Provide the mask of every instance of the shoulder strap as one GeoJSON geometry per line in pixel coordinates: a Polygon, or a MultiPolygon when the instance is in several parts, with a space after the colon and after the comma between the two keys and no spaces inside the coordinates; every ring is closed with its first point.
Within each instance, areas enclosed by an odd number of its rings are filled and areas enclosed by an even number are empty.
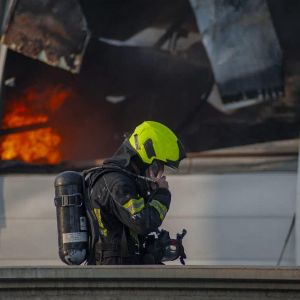
{"type": "Polygon", "coordinates": [[[83,171],[82,174],[84,177],[86,182],[89,189],[91,189],[97,180],[102,176],[107,173],[113,172],[117,172],[125,174],[135,179],[139,176],[126,170],[120,167],[112,165],[101,165],[101,166],[93,168],[86,170],[83,171]]]}
{"type": "Polygon", "coordinates": [[[98,240],[100,239],[99,228],[97,220],[92,209],[89,194],[86,185],[85,177],[83,176],[82,175],[83,187],[83,191],[85,207],[87,217],[90,231],[89,242],[89,247],[87,261],[87,265],[91,265],[95,264],[95,246],[98,240]]]}

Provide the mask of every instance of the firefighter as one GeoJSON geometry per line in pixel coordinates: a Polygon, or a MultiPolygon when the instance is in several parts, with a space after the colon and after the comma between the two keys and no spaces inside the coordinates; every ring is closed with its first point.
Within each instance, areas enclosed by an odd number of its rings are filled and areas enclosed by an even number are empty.
{"type": "Polygon", "coordinates": [[[107,171],[101,176],[97,176],[97,173],[91,174],[89,192],[92,208],[99,224],[100,237],[95,247],[95,263],[103,265],[144,264],[160,264],[161,255],[160,248],[149,253],[144,249],[145,239],[149,233],[156,231],[162,223],[169,209],[171,198],[168,182],[164,174],[164,167],[178,168],[180,162],[185,156],[185,152],[181,143],[174,133],[168,127],[158,122],[146,121],[136,127],[130,138],[126,138],[116,153],[102,164],[107,171]]]}

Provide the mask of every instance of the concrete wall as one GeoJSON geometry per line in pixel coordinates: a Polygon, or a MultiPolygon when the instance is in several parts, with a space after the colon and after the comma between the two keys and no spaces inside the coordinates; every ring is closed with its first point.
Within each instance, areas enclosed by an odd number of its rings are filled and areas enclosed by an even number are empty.
{"type": "MultiPolygon", "coordinates": [[[[184,227],[188,232],[184,242],[188,258],[187,264],[223,264],[236,265],[240,264],[259,265],[275,265],[278,259],[286,237],[295,208],[296,190],[296,173],[254,173],[250,174],[198,175],[173,175],[168,177],[173,196],[171,208],[163,227],[171,232],[173,236],[184,227]]],[[[55,175],[8,175],[0,177],[0,266],[11,265],[62,265],[57,254],[57,240],[55,207],[53,201],[54,190],[53,185],[55,175]]],[[[295,241],[293,232],[281,265],[295,265],[295,241]]]]}
{"type": "Polygon", "coordinates": [[[277,299],[294,300],[300,298],[300,272],[299,268],[227,267],[171,266],[98,266],[86,267],[0,267],[0,299],[40,299],[81,299],[103,299],[107,300],[122,299],[130,300],[135,299],[143,300],[156,299],[187,299],[218,300],[222,299],[231,300],[241,300],[258,299],[262,300],[277,299]]]}

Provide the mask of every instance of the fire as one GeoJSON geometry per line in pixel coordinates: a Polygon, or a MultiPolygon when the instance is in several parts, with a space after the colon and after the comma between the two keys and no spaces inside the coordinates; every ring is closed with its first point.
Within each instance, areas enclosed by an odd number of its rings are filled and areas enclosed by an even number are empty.
{"type": "Polygon", "coordinates": [[[12,99],[6,110],[2,128],[6,129],[38,124],[45,127],[9,134],[4,137],[1,144],[1,160],[21,160],[30,163],[44,163],[55,164],[61,161],[60,145],[62,140],[59,134],[52,128],[48,124],[49,118],[48,114],[57,110],[70,95],[70,91],[66,90],[50,88],[41,92],[35,89],[28,89],[22,96],[17,99],[12,99]]]}

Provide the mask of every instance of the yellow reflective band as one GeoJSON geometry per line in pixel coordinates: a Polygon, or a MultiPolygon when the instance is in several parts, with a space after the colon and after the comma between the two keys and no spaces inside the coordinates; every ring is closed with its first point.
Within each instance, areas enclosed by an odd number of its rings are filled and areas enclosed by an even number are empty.
{"type": "Polygon", "coordinates": [[[131,215],[134,215],[140,212],[144,207],[144,199],[142,197],[138,199],[131,199],[122,206],[127,210],[128,210],[131,215]]]}
{"type": "Polygon", "coordinates": [[[154,199],[150,202],[150,205],[156,209],[159,214],[161,221],[163,221],[168,210],[167,207],[158,201],[154,199]]]}
{"type": "Polygon", "coordinates": [[[95,208],[93,209],[96,216],[97,220],[99,224],[99,229],[101,234],[106,237],[108,235],[108,231],[105,227],[102,221],[101,213],[100,208],[95,208]]]}

